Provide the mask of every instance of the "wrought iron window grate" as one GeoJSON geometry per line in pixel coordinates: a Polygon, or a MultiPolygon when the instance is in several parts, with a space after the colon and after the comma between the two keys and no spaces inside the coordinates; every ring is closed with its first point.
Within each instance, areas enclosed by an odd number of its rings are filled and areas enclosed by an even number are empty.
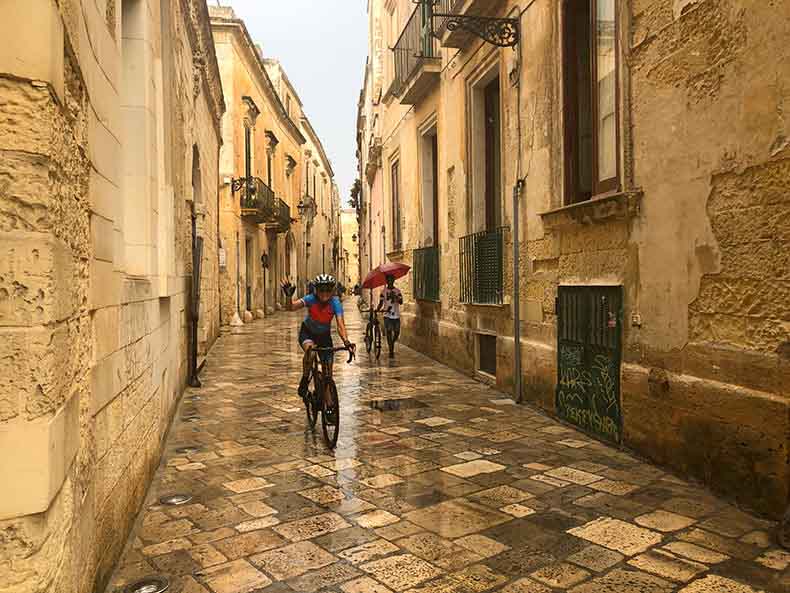
{"type": "Polygon", "coordinates": [[[438,247],[426,247],[413,250],[413,266],[412,270],[414,298],[419,300],[440,301],[439,284],[440,286],[439,265],[439,251],[438,247]]]}
{"type": "Polygon", "coordinates": [[[494,230],[479,232],[459,238],[460,272],[460,302],[476,304],[502,304],[504,295],[503,284],[503,274],[504,236],[507,231],[507,227],[501,227],[494,230]]]}

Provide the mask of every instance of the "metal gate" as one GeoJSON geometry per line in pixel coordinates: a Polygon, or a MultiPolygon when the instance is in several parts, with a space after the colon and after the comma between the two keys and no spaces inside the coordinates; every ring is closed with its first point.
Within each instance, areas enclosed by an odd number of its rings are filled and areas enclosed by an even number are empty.
{"type": "Polygon", "coordinates": [[[620,443],[622,436],[622,423],[620,393],[621,335],[622,319],[622,286],[560,286],[557,304],[558,326],[558,378],[556,392],[556,406],[558,415],[586,431],[609,441],[620,443]]]}

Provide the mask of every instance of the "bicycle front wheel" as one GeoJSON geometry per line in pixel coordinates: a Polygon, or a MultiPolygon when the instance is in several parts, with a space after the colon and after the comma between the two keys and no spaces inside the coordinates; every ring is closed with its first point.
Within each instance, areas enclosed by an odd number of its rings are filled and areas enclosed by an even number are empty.
{"type": "Polygon", "coordinates": [[[381,330],[379,325],[374,325],[375,341],[375,355],[376,359],[379,359],[381,352],[381,330]]]}
{"type": "Polygon", "coordinates": [[[340,415],[339,397],[335,383],[332,379],[328,379],[326,383],[326,387],[329,403],[324,405],[322,411],[322,426],[324,438],[328,448],[334,449],[337,443],[339,435],[340,415]]]}
{"type": "Polygon", "coordinates": [[[314,391],[308,393],[305,402],[307,418],[310,429],[314,430],[317,420],[320,408],[319,402],[317,394],[321,392],[321,382],[318,376],[314,376],[314,391]]]}

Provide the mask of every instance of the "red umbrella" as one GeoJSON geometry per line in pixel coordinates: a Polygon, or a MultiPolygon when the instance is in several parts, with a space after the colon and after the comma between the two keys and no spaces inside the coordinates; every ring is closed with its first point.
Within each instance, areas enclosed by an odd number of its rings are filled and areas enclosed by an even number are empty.
{"type": "Polygon", "coordinates": [[[386,285],[386,276],[393,275],[396,279],[403,277],[410,271],[410,267],[406,264],[391,262],[379,266],[367,274],[362,285],[363,288],[371,289],[386,285]]]}

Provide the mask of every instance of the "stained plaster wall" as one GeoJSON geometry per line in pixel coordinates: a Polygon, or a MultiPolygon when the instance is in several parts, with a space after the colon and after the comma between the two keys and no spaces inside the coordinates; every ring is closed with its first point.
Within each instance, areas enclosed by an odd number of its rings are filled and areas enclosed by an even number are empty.
{"type": "MultiPolygon", "coordinates": [[[[621,59],[620,82],[621,193],[586,205],[563,209],[563,153],[560,3],[535,2],[522,14],[521,114],[522,170],[529,174],[521,203],[520,287],[524,397],[553,413],[557,372],[555,300],[559,284],[620,284],[624,290],[623,364],[621,376],[624,445],[685,474],[696,476],[724,494],[769,515],[782,512],[788,500],[788,260],[788,173],[787,90],[781,81],[788,79],[786,6],[781,2],[637,0],[619,2],[621,59]]],[[[475,163],[469,161],[469,108],[465,84],[492,50],[475,40],[465,51],[444,50],[441,83],[413,109],[396,102],[383,106],[385,154],[401,154],[405,201],[404,261],[409,263],[420,225],[417,128],[435,111],[439,124],[439,196],[441,252],[441,303],[409,302],[404,308],[404,341],[471,374],[475,368],[475,331],[498,334],[497,384],[512,391],[512,320],[510,307],[487,308],[458,305],[457,237],[467,232],[467,205],[475,163]]],[[[503,133],[505,221],[518,151],[514,91],[502,84],[503,133]]],[[[511,50],[496,50],[502,78],[514,63],[511,50]]],[[[525,8],[525,2],[501,2],[500,16],[525,8]]],[[[391,195],[385,175],[384,206],[391,195]]]]}
{"type": "MultiPolygon", "coordinates": [[[[147,109],[146,126],[130,136],[120,99],[123,86],[121,12],[116,2],[17,1],[8,2],[0,30],[7,41],[0,52],[0,251],[0,334],[0,350],[0,474],[7,477],[0,498],[0,576],[8,592],[90,591],[101,588],[119,553],[157,464],[176,399],[185,382],[187,323],[185,308],[190,269],[191,240],[184,237],[191,186],[192,146],[198,144],[204,197],[215,195],[220,99],[200,25],[206,5],[184,1],[170,5],[174,56],[162,53],[159,2],[142,3],[143,70],[147,109]],[[145,138],[143,161],[148,172],[134,209],[124,202],[124,149],[145,138]],[[165,101],[161,72],[184,74],[171,84],[172,94],[165,101]],[[160,268],[159,249],[169,253],[175,265],[160,268]],[[164,144],[164,126],[176,130],[171,143],[164,144]],[[144,242],[131,241],[136,229],[144,229],[144,242]]],[[[203,346],[208,347],[217,324],[208,305],[203,346]]],[[[206,199],[205,218],[216,217],[216,206],[206,199]]]]}

